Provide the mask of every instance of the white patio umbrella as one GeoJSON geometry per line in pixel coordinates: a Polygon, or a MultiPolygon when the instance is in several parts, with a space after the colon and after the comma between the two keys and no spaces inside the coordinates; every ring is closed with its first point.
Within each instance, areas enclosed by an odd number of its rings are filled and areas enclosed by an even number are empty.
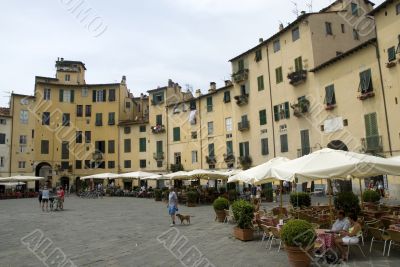
{"type": "Polygon", "coordinates": [[[81,177],[80,180],[95,179],[113,179],[118,178],[118,174],[110,173],[99,173],[101,174],[96,174],[88,176],[81,177]]]}
{"type": "Polygon", "coordinates": [[[397,156],[389,158],[390,160],[399,161],[400,163],[400,156],[397,156]]]}
{"type": "Polygon", "coordinates": [[[27,183],[23,182],[1,182],[0,185],[2,185],[8,187],[12,187],[20,185],[24,185],[27,183]]]}
{"type": "Polygon", "coordinates": [[[215,179],[228,179],[228,176],[223,172],[212,170],[208,170],[198,169],[196,170],[195,170],[188,172],[189,179],[194,179],[192,178],[199,179],[208,179],[206,180],[215,179]]]}
{"type": "Polygon", "coordinates": [[[4,177],[0,178],[0,182],[21,182],[36,181],[45,179],[44,177],[30,176],[12,176],[10,177],[4,177]]]}
{"type": "Polygon", "coordinates": [[[147,172],[137,171],[138,172],[133,172],[116,175],[118,176],[114,178],[123,178],[138,179],[142,179],[146,177],[152,176],[155,174],[147,172]]]}
{"type": "Polygon", "coordinates": [[[257,166],[241,172],[229,178],[227,182],[242,182],[250,184],[262,184],[270,182],[276,180],[280,180],[279,177],[274,177],[270,169],[281,164],[289,161],[289,159],[282,157],[277,157],[257,166]]]}
{"type": "Polygon", "coordinates": [[[140,179],[143,180],[168,180],[169,178],[162,176],[164,175],[154,174],[156,175],[148,176],[140,179]]]}
{"type": "Polygon", "coordinates": [[[188,177],[188,172],[184,171],[179,171],[177,172],[176,172],[164,175],[164,177],[165,177],[171,180],[176,180],[174,179],[178,180],[185,179],[190,179],[189,175],[188,177]]]}

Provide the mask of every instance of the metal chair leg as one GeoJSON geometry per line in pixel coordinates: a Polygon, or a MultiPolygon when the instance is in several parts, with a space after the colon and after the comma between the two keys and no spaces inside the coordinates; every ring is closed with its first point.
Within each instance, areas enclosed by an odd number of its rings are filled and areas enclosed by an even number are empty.
{"type": "Polygon", "coordinates": [[[370,247],[370,254],[372,252],[372,248],[374,240],[374,237],[372,237],[370,247]]]}
{"type": "Polygon", "coordinates": [[[389,245],[388,252],[387,256],[390,256],[390,252],[392,244],[392,240],[390,240],[389,245]]]}
{"type": "Polygon", "coordinates": [[[383,256],[385,255],[386,246],[387,242],[387,240],[385,240],[384,243],[383,256]]]}

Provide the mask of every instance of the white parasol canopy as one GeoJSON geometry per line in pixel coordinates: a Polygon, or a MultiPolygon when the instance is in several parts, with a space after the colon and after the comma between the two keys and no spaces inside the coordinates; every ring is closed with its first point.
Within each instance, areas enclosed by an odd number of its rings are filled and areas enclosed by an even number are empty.
{"type": "Polygon", "coordinates": [[[177,179],[175,180],[184,179],[190,179],[189,175],[188,177],[188,172],[184,171],[179,171],[177,172],[176,172],[164,175],[164,177],[166,177],[168,179],[172,180],[177,179]]]}
{"type": "Polygon", "coordinates": [[[399,161],[400,163],[400,156],[397,156],[389,158],[390,160],[399,161]]]}
{"type": "Polygon", "coordinates": [[[250,184],[261,184],[270,182],[274,180],[280,180],[279,177],[274,176],[271,171],[272,168],[278,166],[283,163],[290,161],[289,159],[282,157],[277,157],[266,162],[262,164],[239,173],[229,178],[228,183],[233,182],[242,182],[250,184]]]}
{"type": "Polygon", "coordinates": [[[0,185],[2,185],[8,187],[12,187],[20,185],[24,185],[27,183],[23,182],[1,182],[0,185]]]}
{"type": "Polygon", "coordinates": [[[45,179],[44,177],[30,176],[12,176],[10,177],[6,177],[0,178],[0,182],[21,182],[36,181],[45,179]]]}
{"type": "Polygon", "coordinates": [[[113,179],[118,178],[118,174],[110,173],[99,173],[101,174],[96,174],[88,176],[81,177],[80,180],[95,179],[113,179]]]}
{"type": "Polygon", "coordinates": [[[194,179],[192,178],[199,179],[209,179],[207,180],[214,179],[228,179],[228,176],[223,172],[212,170],[208,170],[199,169],[195,170],[188,172],[189,178],[187,179],[194,179]]]}
{"type": "Polygon", "coordinates": [[[293,181],[295,177],[299,179],[299,181],[311,181],[317,179],[346,178],[351,177],[362,178],[381,175],[400,175],[400,166],[399,162],[392,160],[369,155],[326,148],[313,153],[290,161],[282,164],[271,169],[274,176],[287,181],[293,181]]]}
{"type": "Polygon", "coordinates": [[[145,177],[140,180],[167,180],[170,179],[163,176],[164,175],[155,174],[154,175],[145,177]]]}
{"type": "Polygon", "coordinates": [[[142,179],[150,176],[154,176],[154,174],[153,173],[137,171],[138,172],[133,172],[116,175],[118,176],[115,178],[123,178],[138,179],[142,179]]]}

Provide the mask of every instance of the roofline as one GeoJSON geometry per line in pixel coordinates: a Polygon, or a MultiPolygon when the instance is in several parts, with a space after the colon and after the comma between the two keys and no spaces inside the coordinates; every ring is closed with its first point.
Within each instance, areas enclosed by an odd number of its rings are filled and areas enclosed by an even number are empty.
{"type": "Polygon", "coordinates": [[[29,98],[35,98],[35,96],[30,95],[26,95],[15,93],[11,93],[11,96],[17,96],[29,98]]]}
{"type": "Polygon", "coordinates": [[[35,76],[35,79],[42,79],[57,80],[57,81],[60,79],[56,78],[50,77],[39,76],[35,76]]]}
{"type": "Polygon", "coordinates": [[[393,2],[393,0],[387,0],[385,1],[379,5],[374,9],[370,12],[369,11],[368,15],[373,16],[377,13],[379,12],[389,4],[392,4],[393,2]]]}
{"type": "Polygon", "coordinates": [[[310,70],[310,72],[317,72],[322,69],[343,59],[360,50],[361,50],[366,47],[377,42],[377,38],[373,38],[363,43],[358,46],[351,49],[347,51],[342,54],[330,59],[329,60],[310,70]]]}
{"type": "MultiPolygon", "coordinates": [[[[331,4],[324,8],[320,10],[320,12],[324,12],[333,6],[338,2],[341,1],[341,2],[344,0],[339,0],[335,1],[331,4]]],[[[375,3],[372,2],[368,0],[364,0],[365,3],[370,4],[373,6],[375,6],[375,3]]]]}
{"type": "Polygon", "coordinates": [[[84,70],[87,70],[85,65],[82,61],[66,60],[57,60],[56,63],[56,65],[60,63],[75,64],[81,64],[79,65],[83,66],[84,70]]]}
{"type": "Polygon", "coordinates": [[[38,81],[40,82],[36,82],[36,84],[47,84],[60,86],[71,87],[81,87],[79,88],[85,87],[89,87],[106,86],[119,86],[122,84],[120,83],[115,83],[97,84],[56,84],[44,82],[38,81]]]}
{"type": "Polygon", "coordinates": [[[163,86],[165,87],[155,88],[157,89],[153,89],[146,91],[149,93],[151,93],[159,91],[168,89],[168,86],[163,86]]]}

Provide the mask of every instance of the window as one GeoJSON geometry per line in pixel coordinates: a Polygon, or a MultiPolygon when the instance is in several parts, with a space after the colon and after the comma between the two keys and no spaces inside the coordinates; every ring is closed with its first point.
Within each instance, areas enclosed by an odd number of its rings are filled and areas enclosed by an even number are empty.
{"type": "Polygon", "coordinates": [[[108,161],[108,169],[114,169],[115,167],[115,161],[108,161]]]}
{"type": "Polygon", "coordinates": [[[25,153],[27,151],[27,147],[25,145],[21,145],[20,147],[19,145],[19,152],[21,153],[25,153]]]}
{"type": "Polygon", "coordinates": [[[326,87],[325,88],[325,104],[328,106],[332,106],[336,104],[335,93],[334,86],[333,84],[326,87]]]}
{"type": "Polygon", "coordinates": [[[231,141],[226,141],[226,151],[227,155],[232,155],[233,153],[233,142],[231,141]]]}
{"type": "Polygon", "coordinates": [[[107,90],[103,89],[105,90],[93,90],[92,95],[92,101],[95,102],[106,102],[106,95],[107,90]]]}
{"type": "Polygon", "coordinates": [[[90,169],[91,167],[91,161],[90,160],[86,160],[84,161],[85,167],[85,169],[90,169]]]}
{"type": "Polygon", "coordinates": [[[284,134],[280,135],[281,151],[282,153],[287,152],[288,152],[288,138],[287,134],[284,134]]]}
{"type": "Polygon", "coordinates": [[[284,119],[289,119],[290,117],[289,102],[285,102],[285,103],[279,105],[275,105],[274,108],[274,120],[277,121],[284,119]]]}
{"type": "Polygon", "coordinates": [[[345,24],[341,24],[341,32],[344,33],[345,33],[345,24]]]}
{"type": "Polygon", "coordinates": [[[131,160],[124,160],[124,168],[131,168],[131,160]]]}
{"type": "Polygon", "coordinates": [[[91,105],[86,105],[85,108],[85,117],[91,117],[91,112],[92,108],[91,110],[91,105]]]}
{"type": "Polygon", "coordinates": [[[266,111],[264,108],[264,110],[260,110],[259,113],[259,117],[260,125],[265,125],[267,124],[267,120],[266,111]]]}
{"type": "Polygon", "coordinates": [[[146,125],[142,125],[139,127],[139,131],[142,132],[146,132],[146,125]]]}
{"type": "Polygon", "coordinates": [[[197,139],[197,131],[193,131],[192,133],[191,131],[191,138],[193,139],[197,139]]]}
{"type": "Polygon", "coordinates": [[[108,153],[110,154],[114,154],[115,152],[115,141],[113,140],[109,140],[108,143],[108,153]]]}
{"type": "Polygon", "coordinates": [[[27,143],[27,136],[25,135],[20,135],[19,142],[20,145],[26,145],[27,143]]]}
{"type": "Polygon", "coordinates": [[[162,119],[162,115],[156,115],[156,125],[159,126],[163,125],[162,119]]]}
{"type": "Polygon", "coordinates": [[[68,90],[60,89],[59,92],[59,102],[72,103],[74,102],[74,90],[68,90]]]}
{"type": "Polygon", "coordinates": [[[50,125],[50,112],[43,112],[42,117],[42,125],[50,125]]]}
{"type": "Polygon", "coordinates": [[[6,134],[2,133],[0,133],[0,144],[5,144],[6,142],[6,134]]]}
{"type": "Polygon", "coordinates": [[[302,156],[310,154],[311,150],[310,144],[309,131],[310,130],[302,130],[300,131],[301,143],[301,156],[302,156]]]}
{"type": "Polygon", "coordinates": [[[214,131],[214,127],[213,122],[208,122],[208,135],[213,135],[214,131]]]}
{"type": "Polygon", "coordinates": [[[295,59],[295,72],[297,72],[303,70],[302,59],[302,57],[299,57],[295,59]]]}
{"type": "Polygon", "coordinates": [[[260,49],[256,50],[255,55],[255,61],[258,62],[262,60],[262,51],[263,50],[260,49]]]}
{"type": "Polygon", "coordinates": [[[65,81],[70,81],[70,74],[66,74],[65,77],[65,81]]]}
{"type": "Polygon", "coordinates": [[[0,119],[0,124],[2,125],[6,125],[7,124],[6,119],[0,119]]]}
{"type": "Polygon", "coordinates": [[[44,94],[43,99],[46,100],[50,100],[51,98],[51,90],[47,88],[44,89],[44,94]]]}
{"type": "Polygon", "coordinates": [[[194,100],[190,101],[190,110],[196,110],[196,102],[197,101],[194,100]]]}
{"type": "Polygon", "coordinates": [[[3,168],[5,165],[5,157],[0,157],[0,168],[3,168]]]}
{"type": "Polygon", "coordinates": [[[396,58],[396,49],[394,45],[393,47],[391,47],[387,50],[388,56],[388,62],[394,61],[396,58]]]}
{"type": "Polygon", "coordinates": [[[76,108],[76,116],[78,117],[82,117],[83,115],[83,105],[77,105],[76,108]]]}
{"type": "Polygon", "coordinates": [[[28,124],[28,111],[26,110],[21,110],[20,113],[20,123],[23,124],[28,124]]]}
{"type": "Polygon", "coordinates": [[[351,12],[353,16],[358,16],[359,14],[358,4],[354,3],[351,3],[351,12]]]}
{"type": "Polygon", "coordinates": [[[75,163],[75,169],[82,169],[82,161],[80,160],[76,160],[75,163]]]}
{"type": "Polygon", "coordinates": [[[87,97],[89,93],[89,92],[88,88],[84,87],[86,88],[82,88],[82,92],[81,93],[82,97],[87,97]]]}
{"type": "Polygon", "coordinates": [[[333,35],[332,27],[332,23],[329,22],[325,22],[326,34],[329,35],[333,35]]]}
{"type": "Polygon", "coordinates": [[[125,127],[124,128],[124,134],[130,134],[131,132],[131,127],[127,126],[125,127]]]}
{"type": "Polygon", "coordinates": [[[228,118],[226,118],[225,121],[225,127],[227,132],[231,132],[233,129],[232,124],[233,126],[232,122],[232,118],[230,117],[228,118]]]}
{"type": "Polygon", "coordinates": [[[300,38],[300,34],[299,27],[297,27],[293,29],[292,32],[292,41],[294,42],[300,38]]]}
{"type": "Polygon", "coordinates": [[[128,102],[128,100],[125,104],[125,108],[128,109],[132,108],[131,107],[131,102],[128,102]]]}
{"type": "Polygon", "coordinates": [[[18,164],[18,168],[20,169],[24,169],[26,166],[26,162],[24,161],[19,161],[18,164]]]}
{"type": "Polygon", "coordinates": [[[141,159],[139,162],[140,168],[146,168],[146,160],[145,159],[141,159]]]}
{"type": "Polygon", "coordinates": [[[124,153],[130,153],[131,151],[131,139],[125,139],[124,142],[124,153]]]}
{"type": "Polygon", "coordinates": [[[81,135],[83,135],[82,131],[76,131],[76,142],[77,144],[81,144],[83,141],[83,136],[81,135]]]}
{"type": "Polygon", "coordinates": [[[231,100],[230,95],[230,91],[225,91],[224,94],[224,103],[229,103],[231,100]]]}
{"type": "Polygon", "coordinates": [[[62,126],[70,126],[70,114],[68,113],[63,113],[62,118],[62,126]]]}
{"type": "Polygon", "coordinates": [[[173,141],[180,141],[180,127],[176,127],[174,128],[173,129],[173,141]]]}
{"type": "Polygon", "coordinates": [[[244,70],[244,61],[245,60],[241,59],[239,60],[238,61],[238,70],[239,72],[244,70]]]}
{"type": "Polygon", "coordinates": [[[96,118],[95,125],[97,126],[101,126],[103,125],[102,120],[102,113],[96,113],[96,118]]]}
{"type": "Polygon", "coordinates": [[[359,40],[359,34],[357,29],[353,29],[353,36],[354,40],[359,40]]]}
{"type": "Polygon", "coordinates": [[[69,159],[69,143],[67,141],[63,141],[62,143],[61,152],[61,159],[69,159]]]}
{"type": "Polygon", "coordinates": [[[263,76],[259,76],[257,79],[258,85],[258,91],[260,91],[264,90],[264,78],[263,76]]]}
{"type": "Polygon", "coordinates": [[[106,150],[106,148],[105,141],[96,141],[95,144],[95,151],[98,153],[105,154],[106,150]]]}
{"type": "Polygon", "coordinates": [[[246,86],[247,85],[241,85],[240,88],[240,94],[243,96],[248,96],[249,94],[249,92],[246,86]]]}
{"type": "Polygon", "coordinates": [[[91,131],[85,131],[85,143],[91,143],[91,131]]]}
{"type": "Polygon", "coordinates": [[[279,67],[275,69],[276,79],[276,83],[278,84],[282,82],[283,82],[283,76],[282,67],[279,67]]]}
{"type": "Polygon", "coordinates": [[[110,89],[109,92],[109,100],[110,102],[114,102],[116,99],[116,93],[115,89],[110,89]]]}
{"type": "Polygon", "coordinates": [[[198,156],[197,151],[191,151],[192,159],[192,163],[197,163],[198,161],[198,156]]]}
{"type": "Polygon", "coordinates": [[[359,90],[362,94],[370,92],[374,91],[373,90],[373,88],[371,74],[371,69],[369,69],[360,73],[360,81],[359,90]]]}
{"type": "Polygon", "coordinates": [[[261,141],[261,155],[263,155],[264,156],[269,154],[268,139],[269,138],[262,138],[261,141]]]}
{"type": "Polygon", "coordinates": [[[109,113],[108,114],[108,125],[115,125],[115,112],[111,112],[109,113]]]}
{"type": "Polygon", "coordinates": [[[207,112],[212,112],[213,110],[213,102],[212,97],[207,97],[207,112]]]}
{"type": "Polygon", "coordinates": [[[213,143],[209,144],[208,145],[208,153],[209,157],[214,157],[215,155],[215,147],[213,143]]]}
{"type": "Polygon", "coordinates": [[[249,152],[249,142],[241,142],[243,143],[239,143],[239,156],[242,157],[248,156],[250,155],[249,152]]]}
{"type": "Polygon", "coordinates": [[[396,5],[396,15],[399,15],[400,13],[400,3],[396,5]]]}
{"type": "Polygon", "coordinates": [[[162,154],[163,152],[163,141],[156,141],[156,153],[158,154],[162,154]]]}
{"type": "Polygon", "coordinates": [[[160,93],[153,94],[153,103],[154,105],[161,104],[164,102],[164,92],[160,92],[160,93]]]}
{"type": "Polygon", "coordinates": [[[280,40],[278,39],[274,41],[273,42],[273,50],[275,54],[277,52],[280,51],[281,47],[280,46],[280,40]]]}
{"type": "Polygon", "coordinates": [[[146,152],[146,138],[140,138],[139,141],[139,152],[146,152]]]}

